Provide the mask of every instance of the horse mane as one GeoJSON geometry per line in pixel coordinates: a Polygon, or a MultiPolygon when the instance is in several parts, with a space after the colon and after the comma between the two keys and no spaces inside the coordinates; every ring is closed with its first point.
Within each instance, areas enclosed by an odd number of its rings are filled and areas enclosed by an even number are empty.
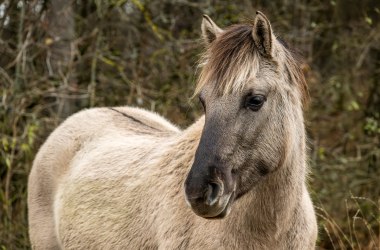
{"type": "MultiPolygon", "coordinates": [[[[252,38],[252,25],[248,23],[246,24],[239,24],[228,27],[215,41],[208,45],[206,51],[201,55],[201,59],[199,65],[201,69],[200,76],[194,92],[194,96],[198,94],[206,84],[213,83],[218,94],[223,95],[232,92],[238,92],[243,89],[249,77],[256,74],[259,68],[259,63],[263,57],[259,52],[252,38]]],[[[277,40],[283,49],[283,53],[281,53],[281,59],[285,70],[291,84],[295,84],[299,90],[301,95],[302,101],[305,105],[308,99],[308,89],[304,74],[300,66],[301,62],[300,58],[283,40],[278,38],[277,40]]]]}

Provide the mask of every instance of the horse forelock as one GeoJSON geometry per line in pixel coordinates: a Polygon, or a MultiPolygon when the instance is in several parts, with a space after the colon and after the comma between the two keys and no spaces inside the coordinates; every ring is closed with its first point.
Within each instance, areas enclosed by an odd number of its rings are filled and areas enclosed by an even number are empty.
{"type": "MultiPolygon", "coordinates": [[[[193,95],[196,95],[201,91],[206,84],[211,84],[213,89],[220,95],[224,95],[233,92],[240,92],[248,82],[250,77],[256,75],[259,69],[260,60],[265,60],[258,50],[254,43],[252,36],[252,24],[239,24],[228,27],[213,43],[212,42],[202,56],[199,65],[201,68],[199,79],[193,95]]],[[[277,39],[280,49],[284,52],[279,54],[281,58],[277,60],[284,65],[281,69],[285,70],[291,84],[295,84],[299,90],[303,103],[307,103],[308,90],[305,78],[302,70],[300,66],[300,58],[282,39],[277,39]]]]}
{"type": "Polygon", "coordinates": [[[200,66],[202,67],[198,83],[196,87],[195,94],[198,94],[206,84],[212,84],[214,89],[221,95],[231,92],[238,91],[242,89],[247,78],[253,73],[253,71],[258,69],[258,57],[252,37],[252,26],[245,24],[240,24],[231,26],[225,30],[221,36],[211,43],[205,52],[202,56],[200,66]]]}

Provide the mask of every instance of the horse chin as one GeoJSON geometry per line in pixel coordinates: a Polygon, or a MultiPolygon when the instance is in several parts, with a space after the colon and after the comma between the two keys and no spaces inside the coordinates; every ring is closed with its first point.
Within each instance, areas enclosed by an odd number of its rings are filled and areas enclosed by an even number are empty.
{"type": "Polygon", "coordinates": [[[218,219],[222,219],[228,216],[231,211],[232,203],[234,202],[235,196],[235,192],[232,192],[230,196],[229,197],[228,202],[226,202],[226,204],[223,209],[218,215],[210,217],[205,217],[203,218],[213,220],[218,219]]]}

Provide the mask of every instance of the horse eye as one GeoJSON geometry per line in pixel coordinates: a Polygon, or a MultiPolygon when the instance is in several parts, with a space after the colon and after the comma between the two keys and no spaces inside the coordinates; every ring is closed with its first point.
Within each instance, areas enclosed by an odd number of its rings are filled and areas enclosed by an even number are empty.
{"type": "Polygon", "coordinates": [[[250,109],[254,111],[258,111],[262,106],[266,100],[266,97],[262,95],[249,95],[251,96],[247,96],[245,102],[245,107],[250,109]]]}

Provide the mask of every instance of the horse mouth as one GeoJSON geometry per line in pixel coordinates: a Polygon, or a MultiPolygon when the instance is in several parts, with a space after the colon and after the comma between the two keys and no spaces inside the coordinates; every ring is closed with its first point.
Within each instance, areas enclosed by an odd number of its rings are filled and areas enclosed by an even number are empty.
{"type": "Polygon", "coordinates": [[[215,216],[204,216],[205,219],[211,219],[209,220],[218,219],[222,219],[229,215],[229,212],[230,214],[232,204],[235,198],[235,191],[233,191],[230,195],[227,202],[226,203],[223,209],[220,213],[215,216]]]}

